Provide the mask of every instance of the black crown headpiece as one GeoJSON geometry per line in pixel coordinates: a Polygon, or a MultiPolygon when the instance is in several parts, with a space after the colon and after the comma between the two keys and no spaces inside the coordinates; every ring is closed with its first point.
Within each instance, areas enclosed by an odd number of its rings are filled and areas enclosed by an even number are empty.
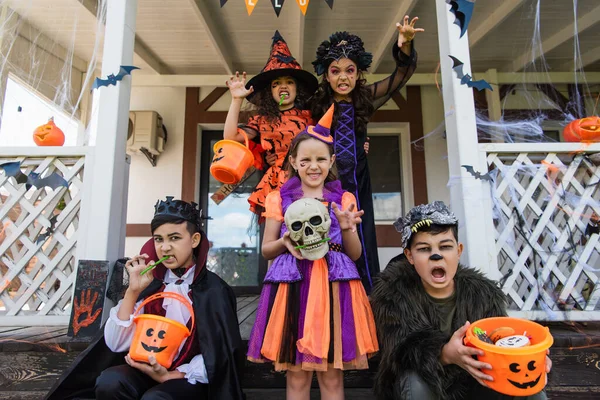
{"type": "Polygon", "coordinates": [[[188,221],[200,227],[200,224],[202,212],[199,208],[198,204],[194,202],[189,203],[181,200],[174,200],[174,196],[167,196],[166,201],[158,200],[154,207],[155,207],[155,212],[154,216],[163,215],[171,216],[188,221]]]}
{"type": "Polygon", "coordinates": [[[370,67],[373,57],[371,53],[365,51],[364,44],[361,38],[345,31],[343,32],[337,32],[331,35],[328,40],[323,41],[318,47],[315,61],[312,62],[315,72],[319,75],[324,74],[332,61],[344,58],[348,58],[355,62],[360,71],[365,71],[370,67]]]}

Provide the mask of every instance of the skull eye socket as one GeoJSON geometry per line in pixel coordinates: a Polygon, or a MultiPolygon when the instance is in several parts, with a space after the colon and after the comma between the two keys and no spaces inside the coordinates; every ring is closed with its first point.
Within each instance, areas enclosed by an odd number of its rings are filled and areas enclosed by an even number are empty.
{"type": "Polygon", "coordinates": [[[521,371],[520,367],[518,363],[512,363],[509,365],[509,369],[513,372],[516,373],[521,371]]]}
{"type": "Polygon", "coordinates": [[[535,362],[536,361],[530,361],[527,366],[528,370],[530,371],[534,371],[536,369],[535,362]]]}
{"type": "Polygon", "coordinates": [[[291,223],[291,227],[293,231],[299,231],[301,230],[303,225],[302,222],[298,221],[291,223]]]}
{"type": "Polygon", "coordinates": [[[158,335],[157,335],[159,339],[164,339],[166,332],[164,330],[160,330],[162,331],[159,331],[158,335]]]}
{"type": "Polygon", "coordinates": [[[146,334],[148,337],[152,337],[154,332],[154,329],[153,328],[149,328],[146,332],[146,334]]]}
{"type": "Polygon", "coordinates": [[[312,216],[309,221],[311,225],[320,225],[322,222],[322,218],[319,216],[312,216]]]}

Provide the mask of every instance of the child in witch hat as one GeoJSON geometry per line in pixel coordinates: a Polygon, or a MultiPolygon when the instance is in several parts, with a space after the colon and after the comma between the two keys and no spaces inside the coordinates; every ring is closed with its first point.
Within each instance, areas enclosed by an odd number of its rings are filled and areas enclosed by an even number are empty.
{"type": "Polygon", "coordinates": [[[260,142],[260,146],[267,154],[267,160],[269,167],[248,200],[250,204],[250,210],[260,217],[264,209],[264,200],[271,191],[278,190],[285,180],[283,164],[293,138],[308,125],[312,122],[311,113],[305,107],[306,102],[316,89],[318,84],[316,77],[302,68],[292,55],[283,37],[276,30],[273,40],[269,60],[261,72],[246,83],[246,72],[240,76],[239,71],[226,82],[231,94],[232,100],[224,127],[224,139],[234,140],[243,143],[244,137],[241,132],[243,130],[249,138],[260,142]],[[241,106],[245,98],[256,107],[256,114],[245,124],[238,126],[238,122],[241,106]]]}
{"type": "Polygon", "coordinates": [[[276,371],[287,371],[287,398],[309,398],[313,372],[317,372],[322,399],[343,399],[343,370],[368,369],[368,357],[379,350],[373,315],[355,263],[362,253],[356,227],[360,222],[364,211],[358,211],[354,195],[343,190],[336,176],[332,137],[329,130],[333,114],[332,108],[315,126],[310,126],[295,137],[290,146],[288,169],[290,178],[278,191],[270,192],[265,201],[265,229],[262,250],[263,257],[274,260],[265,278],[253,328],[248,344],[248,360],[255,362],[273,362],[276,371]],[[330,217],[320,216],[318,221],[311,217],[310,222],[315,229],[324,228],[319,221],[330,221],[327,238],[309,248],[303,246],[295,247],[287,227],[296,217],[292,204],[301,199],[317,199],[326,206],[323,210],[330,217]]]}

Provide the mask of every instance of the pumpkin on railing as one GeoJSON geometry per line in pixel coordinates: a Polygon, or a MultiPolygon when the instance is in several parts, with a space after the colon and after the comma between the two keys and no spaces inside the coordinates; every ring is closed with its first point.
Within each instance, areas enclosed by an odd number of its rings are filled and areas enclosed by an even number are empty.
{"type": "Polygon", "coordinates": [[[65,136],[63,131],[55,125],[53,117],[51,117],[46,124],[41,125],[34,130],[33,137],[34,142],[39,146],[62,146],[65,141],[65,136]]]}
{"type": "Polygon", "coordinates": [[[563,133],[565,141],[570,142],[584,142],[588,143],[595,142],[600,142],[600,117],[596,116],[588,117],[575,120],[571,122],[564,128],[563,133]]]}

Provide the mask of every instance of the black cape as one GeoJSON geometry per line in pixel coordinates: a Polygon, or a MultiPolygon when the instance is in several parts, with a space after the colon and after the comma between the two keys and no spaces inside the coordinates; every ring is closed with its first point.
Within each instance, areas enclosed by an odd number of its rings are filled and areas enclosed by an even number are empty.
{"type": "MultiPolygon", "coordinates": [[[[441,399],[463,399],[474,388],[480,386],[467,372],[455,365],[444,366],[438,361],[442,348],[451,337],[440,330],[440,324],[443,318],[436,307],[428,298],[420,278],[415,269],[403,254],[394,258],[376,280],[371,298],[379,338],[381,359],[377,373],[374,387],[377,400],[389,400],[405,398],[407,390],[407,371],[412,371],[418,374],[441,399]]],[[[456,310],[452,323],[452,331],[459,329],[467,320],[473,322],[483,318],[506,315],[506,297],[496,284],[474,269],[459,265],[455,277],[456,310]]]]}
{"type": "MultiPolygon", "coordinates": [[[[197,327],[196,332],[208,375],[209,385],[208,398],[218,400],[240,400],[245,398],[241,386],[241,374],[245,356],[236,311],[236,298],[231,288],[215,274],[203,267],[190,287],[197,327]]],[[[126,353],[114,353],[105,345],[104,326],[87,349],[79,355],[46,395],[45,400],[94,399],[94,388],[96,379],[102,371],[112,366],[123,364],[126,353]]],[[[156,279],[139,295],[142,299],[160,290],[163,281],[156,279]]]]}

